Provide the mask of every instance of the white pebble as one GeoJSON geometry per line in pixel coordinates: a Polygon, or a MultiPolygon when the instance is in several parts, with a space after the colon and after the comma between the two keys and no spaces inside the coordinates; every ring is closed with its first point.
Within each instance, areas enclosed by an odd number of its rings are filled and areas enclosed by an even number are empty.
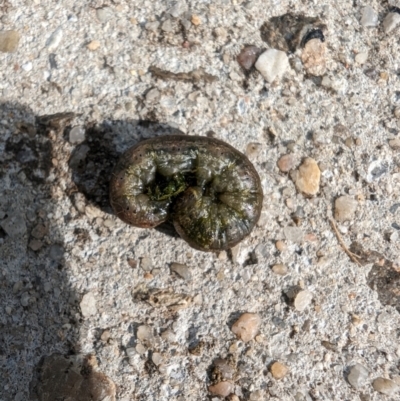
{"type": "Polygon", "coordinates": [[[356,55],[355,57],[355,61],[359,64],[363,64],[367,61],[368,57],[368,51],[364,51],[366,52],[361,52],[356,55]]]}
{"type": "Polygon", "coordinates": [[[383,28],[385,33],[388,33],[395,29],[399,24],[400,22],[400,14],[399,14],[395,12],[390,12],[392,13],[388,13],[383,22],[383,28]]]}
{"type": "Polygon", "coordinates": [[[96,15],[99,21],[103,23],[107,22],[113,15],[113,12],[111,8],[109,7],[104,7],[102,8],[98,8],[96,11],[96,15]]]}
{"type": "Polygon", "coordinates": [[[76,126],[72,128],[69,134],[69,142],[73,144],[77,144],[83,142],[85,139],[85,131],[84,127],[80,126],[76,126]]]}
{"type": "Polygon", "coordinates": [[[366,27],[374,27],[378,25],[378,16],[376,12],[371,7],[367,5],[363,10],[361,20],[361,24],[366,27]]]}
{"type": "Polygon", "coordinates": [[[83,296],[80,306],[83,317],[89,317],[97,313],[96,299],[93,293],[89,292],[83,296]]]}
{"type": "Polygon", "coordinates": [[[359,363],[357,363],[353,366],[352,366],[347,377],[348,382],[352,385],[351,386],[357,389],[363,386],[365,382],[368,377],[369,372],[368,371],[364,366],[359,363]]]}
{"type": "Polygon", "coordinates": [[[312,300],[313,296],[311,292],[307,290],[303,290],[305,291],[300,291],[297,295],[294,301],[294,305],[296,310],[301,311],[303,311],[308,307],[312,300]]]}
{"type": "Polygon", "coordinates": [[[21,66],[22,69],[27,72],[31,71],[33,66],[32,63],[33,62],[29,62],[25,63],[22,65],[21,66]]]}
{"type": "Polygon", "coordinates": [[[49,38],[46,43],[46,47],[47,47],[49,51],[54,51],[59,45],[61,41],[63,36],[63,32],[61,28],[62,27],[58,27],[49,38]]]}
{"type": "Polygon", "coordinates": [[[289,61],[287,56],[285,52],[274,49],[269,49],[260,55],[256,63],[255,62],[255,67],[263,76],[267,81],[267,82],[272,83],[276,79],[281,79],[289,66],[289,61]]]}

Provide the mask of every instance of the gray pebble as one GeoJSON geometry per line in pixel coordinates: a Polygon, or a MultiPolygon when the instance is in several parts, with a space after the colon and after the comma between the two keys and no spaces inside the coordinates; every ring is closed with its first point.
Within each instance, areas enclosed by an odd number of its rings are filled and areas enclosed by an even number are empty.
{"type": "Polygon", "coordinates": [[[386,34],[389,33],[395,29],[400,23],[400,14],[395,12],[391,12],[387,14],[383,22],[383,27],[384,31],[386,34]]]}
{"type": "Polygon", "coordinates": [[[359,363],[356,363],[355,365],[351,367],[349,373],[347,377],[348,382],[356,389],[358,389],[363,386],[365,382],[368,377],[369,372],[364,366],[359,363]]]}
{"type": "Polygon", "coordinates": [[[338,198],[337,198],[335,202],[335,219],[340,222],[351,220],[354,218],[354,215],[356,211],[358,203],[357,202],[353,197],[349,196],[342,196],[338,198]]]}
{"type": "Polygon", "coordinates": [[[374,10],[373,8],[368,5],[363,8],[361,20],[361,24],[365,27],[374,27],[378,25],[378,15],[374,10]]]}
{"type": "Polygon", "coordinates": [[[103,23],[107,22],[113,15],[113,12],[111,8],[109,7],[101,7],[103,8],[98,8],[96,11],[96,16],[99,21],[103,23]]]}
{"type": "Polygon", "coordinates": [[[61,41],[63,36],[63,32],[61,28],[62,27],[58,27],[48,39],[46,43],[46,47],[47,47],[49,51],[54,51],[59,45],[61,41]]]}
{"type": "Polygon", "coordinates": [[[189,268],[184,264],[176,263],[172,263],[170,268],[171,270],[172,271],[182,278],[187,281],[191,280],[192,276],[192,275],[189,268]]]}
{"type": "Polygon", "coordinates": [[[25,233],[26,233],[27,229],[25,221],[22,216],[19,214],[18,215],[10,216],[1,222],[0,225],[6,233],[8,235],[12,238],[22,237],[25,233]]]}
{"type": "Polygon", "coordinates": [[[72,128],[69,134],[69,142],[72,144],[77,144],[83,142],[85,139],[85,130],[83,126],[76,126],[72,128]]]}
{"type": "Polygon", "coordinates": [[[173,32],[175,28],[172,20],[168,19],[162,23],[161,28],[164,32],[173,32]]]}
{"type": "Polygon", "coordinates": [[[300,228],[296,227],[288,226],[283,229],[284,233],[286,239],[294,243],[299,243],[303,242],[304,233],[303,232],[300,228]]]}

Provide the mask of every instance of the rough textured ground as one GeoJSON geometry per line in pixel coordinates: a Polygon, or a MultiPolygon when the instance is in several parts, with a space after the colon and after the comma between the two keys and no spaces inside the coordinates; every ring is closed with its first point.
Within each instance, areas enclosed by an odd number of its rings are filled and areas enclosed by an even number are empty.
{"type": "Polygon", "coordinates": [[[54,354],[95,354],[99,370],[115,382],[118,400],[208,400],[211,381],[210,367],[215,359],[229,357],[234,367],[234,392],[242,400],[397,400],[400,392],[387,397],[374,390],[371,382],[379,376],[400,383],[400,303],[399,299],[400,157],[394,141],[400,133],[400,60],[399,28],[385,35],[381,23],[394,2],[371,1],[369,5],[378,13],[379,26],[367,28],[359,24],[365,1],[350,1],[192,1],[181,8],[171,1],[80,1],[0,0],[0,31],[17,30],[22,38],[15,53],[0,53],[0,363],[0,401],[24,400],[36,393],[30,386],[44,357],[54,354]],[[261,177],[266,200],[258,227],[235,250],[213,254],[193,250],[168,228],[155,230],[135,229],[114,218],[108,202],[107,187],[111,169],[121,152],[142,139],[173,132],[178,129],[189,135],[213,135],[248,153],[261,177]],[[245,75],[235,58],[246,43],[265,48],[259,28],[272,17],[290,12],[319,17],[326,25],[327,69],[323,78],[306,75],[299,54],[289,53],[290,67],[279,82],[267,83],[256,70],[245,75]],[[296,169],[304,157],[314,157],[321,171],[320,191],[311,199],[298,192],[289,174],[280,172],[276,161],[286,153],[293,154],[296,169]],[[258,313],[262,322],[257,338],[244,345],[231,331],[232,324],[242,312],[258,313]],[[156,288],[189,295],[187,306],[179,311],[144,300],[143,293],[156,288]],[[344,194],[357,201],[357,209],[350,221],[336,222],[337,233],[331,223],[335,199],[344,194]],[[358,362],[370,372],[360,388],[354,389],[347,381],[348,370],[358,362]],[[312,292],[312,302],[302,311],[296,309],[288,295],[293,287],[312,292]],[[276,360],[289,367],[286,376],[279,381],[271,375],[270,366],[276,360]],[[187,281],[170,271],[174,261],[190,267],[191,276],[187,281]],[[77,126],[85,127],[85,140],[80,143],[70,143],[70,129],[77,126]],[[289,272],[284,276],[274,273],[271,266],[284,263],[289,272]],[[362,256],[358,265],[343,250],[352,245],[353,252],[362,256]],[[53,120],[38,117],[63,112],[76,113],[53,120]],[[357,53],[368,51],[366,63],[355,62],[357,53]],[[138,335],[138,326],[149,326],[151,334],[138,335]],[[283,240],[286,248],[278,251],[276,241],[283,240]]]}

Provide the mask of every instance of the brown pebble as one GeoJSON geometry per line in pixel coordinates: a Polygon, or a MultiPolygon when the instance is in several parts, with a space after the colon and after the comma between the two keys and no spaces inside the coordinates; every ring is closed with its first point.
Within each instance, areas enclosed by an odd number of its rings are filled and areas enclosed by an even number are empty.
{"type": "Polygon", "coordinates": [[[243,313],[240,317],[233,325],[231,330],[236,336],[244,342],[248,342],[252,340],[258,334],[261,323],[261,319],[259,315],[254,313],[243,313]]]}
{"type": "Polygon", "coordinates": [[[224,381],[208,387],[209,392],[213,394],[218,396],[225,397],[229,396],[230,394],[234,392],[234,384],[228,381],[224,381]]]}
{"type": "Polygon", "coordinates": [[[254,46],[245,46],[241,51],[237,57],[237,60],[240,66],[246,70],[250,70],[254,65],[261,51],[258,47],[254,46]]]}
{"type": "Polygon", "coordinates": [[[11,53],[15,52],[17,49],[19,42],[20,38],[20,34],[17,31],[11,30],[7,31],[0,32],[0,52],[11,53]]]}
{"type": "Polygon", "coordinates": [[[286,245],[284,241],[280,240],[278,240],[275,244],[276,248],[281,252],[282,252],[286,249],[286,245]]]}
{"type": "Polygon", "coordinates": [[[154,278],[153,274],[148,272],[147,271],[144,275],[144,277],[145,279],[150,280],[154,278]]]}
{"type": "Polygon", "coordinates": [[[282,264],[277,264],[273,266],[272,267],[272,271],[276,274],[283,276],[287,274],[288,270],[286,265],[282,264]]]}
{"type": "Polygon", "coordinates": [[[301,56],[302,62],[306,71],[310,74],[316,76],[321,76],[325,74],[326,70],[326,58],[325,60],[326,47],[325,43],[318,39],[311,39],[306,43],[301,56]]]}
{"type": "Polygon", "coordinates": [[[136,268],[138,263],[135,259],[129,258],[128,257],[127,261],[130,267],[132,268],[136,268]]]}
{"type": "Polygon", "coordinates": [[[288,372],[288,367],[283,364],[279,362],[275,362],[271,365],[270,370],[272,375],[275,379],[279,380],[285,377],[288,372]]]}
{"type": "Polygon", "coordinates": [[[293,155],[294,154],[287,154],[282,156],[281,156],[277,163],[278,167],[281,172],[288,172],[294,168],[295,164],[295,159],[293,155]]]}
{"type": "Polygon", "coordinates": [[[374,390],[386,395],[390,396],[392,395],[399,390],[399,385],[397,384],[393,381],[385,378],[379,377],[374,380],[372,384],[374,390]]]}
{"type": "Polygon", "coordinates": [[[199,16],[194,14],[193,16],[192,14],[191,20],[192,24],[196,26],[200,25],[201,24],[201,20],[199,16]]]}
{"type": "Polygon", "coordinates": [[[292,178],[299,192],[301,192],[308,196],[312,196],[317,194],[319,190],[320,178],[321,173],[317,163],[314,159],[310,158],[306,158],[296,171],[293,172],[292,178]]]}
{"type": "Polygon", "coordinates": [[[95,40],[91,41],[91,42],[87,44],[87,48],[92,51],[93,51],[97,50],[100,46],[100,42],[98,40],[95,40]]]}
{"type": "Polygon", "coordinates": [[[400,139],[398,138],[393,139],[389,140],[389,145],[392,149],[396,149],[396,150],[400,149],[400,139]]]}
{"type": "Polygon", "coordinates": [[[29,243],[29,248],[33,250],[33,251],[37,251],[42,248],[43,244],[40,240],[34,239],[32,239],[29,243]]]}

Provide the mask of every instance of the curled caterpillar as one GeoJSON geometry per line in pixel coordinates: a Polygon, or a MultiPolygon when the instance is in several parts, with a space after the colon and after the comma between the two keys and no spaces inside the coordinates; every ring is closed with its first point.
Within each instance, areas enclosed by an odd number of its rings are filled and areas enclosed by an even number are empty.
{"type": "Polygon", "coordinates": [[[249,234],[259,219],[262,207],[263,195],[259,175],[246,156],[231,146],[217,139],[205,137],[180,135],[169,135],[150,139],[139,143],[126,151],[121,157],[114,170],[110,185],[110,201],[116,215],[126,223],[143,228],[154,227],[168,220],[172,221],[178,234],[194,248],[204,251],[213,251],[231,248],[249,234]]]}

